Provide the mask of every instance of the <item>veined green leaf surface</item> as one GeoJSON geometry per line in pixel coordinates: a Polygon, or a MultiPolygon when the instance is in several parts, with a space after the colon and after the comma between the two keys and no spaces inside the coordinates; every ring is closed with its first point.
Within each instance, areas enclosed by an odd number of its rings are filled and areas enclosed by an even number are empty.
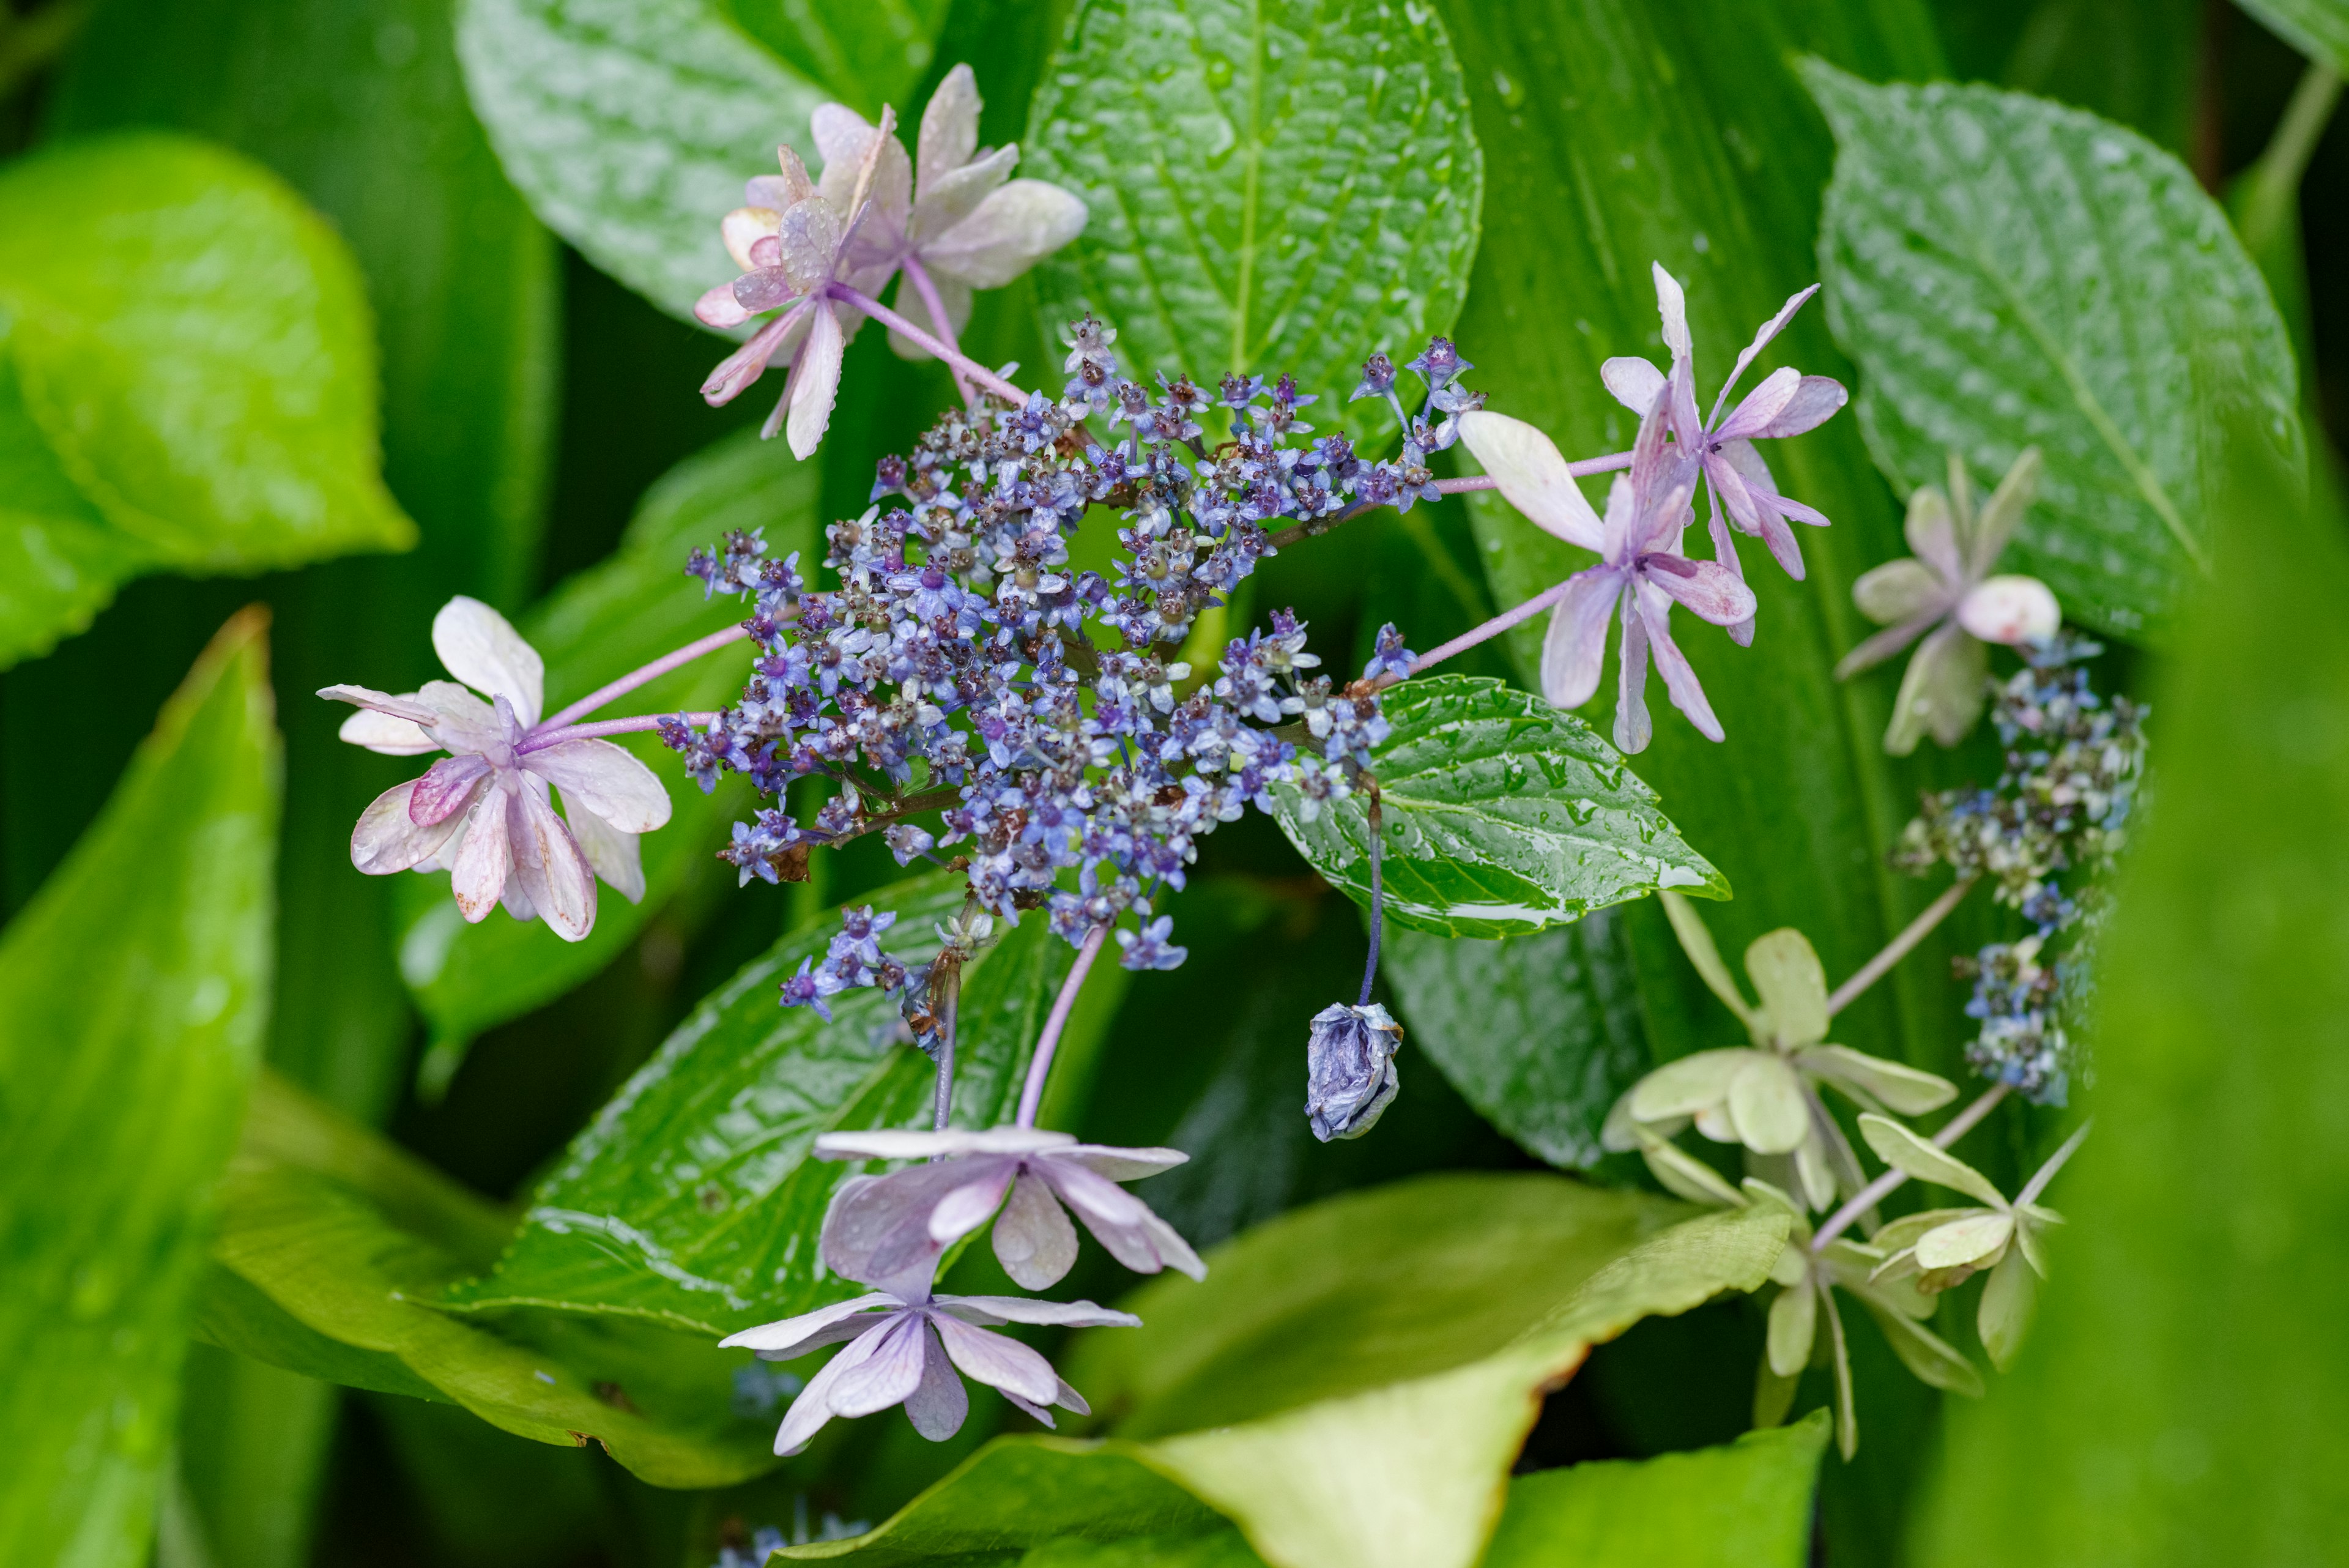
{"type": "Polygon", "coordinates": [[[2295,474],[2261,461],[2264,431],[2243,431],[2244,471],[2220,493],[2217,580],[2189,614],[2179,656],[2155,693],[2160,794],[2117,885],[2097,981],[2095,1132],[2066,1168],[2041,1317],[2005,1384],[1953,1417],[1946,1463],[1916,1556],[1925,1564],[2160,1567],[2329,1561],[2349,1521],[2349,1437],[2337,1417],[2349,1393],[2337,1303],[2349,1285],[2349,1256],[2329,1242],[2349,1221],[2349,909],[2339,896],[2349,861],[2349,633],[2335,609],[2349,583],[2341,515],[2304,505],[2295,474]]]}
{"type": "Polygon", "coordinates": [[[465,1321],[427,1303],[446,1286],[490,1262],[512,1220],[401,1150],[278,1080],[265,1079],[242,1147],[222,1187],[222,1211],[200,1328],[212,1342],[309,1376],[388,1392],[450,1399],[511,1433],[557,1445],[600,1441],[623,1465],[658,1486],[709,1487],[734,1484],[771,1466],[771,1428],[763,1418],[737,1416],[730,1405],[736,1359],[707,1343],[648,1325],[511,1314],[492,1321],[465,1321]]]}
{"type": "Polygon", "coordinates": [[[1028,171],[1078,192],[1092,213],[1085,234],[1039,269],[1039,306],[1048,342],[1087,307],[1117,329],[1120,363],[1129,376],[1187,373],[1210,389],[1222,373],[1291,374],[1336,418],[1371,351],[1392,349],[1399,363],[1456,317],[1475,248],[1483,169],[1456,60],[1433,10],[1386,0],[1087,0],[1040,84],[1024,144],[1028,171]]]}
{"type": "Polygon", "coordinates": [[[170,702],[104,813],[0,940],[0,1250],[10,1261],[10,1286],[0,1293],[0,1342],[13,1368],[0,1395],[0,1431],[16,1458],[0,1490],[0,1560],[126,1568],[146,1562],[159,1478],[171,1445],[189,1306],[217,1176],[233,1148],[266,1026],[280,760],[265,667],[265,617],[248,611],[225,626],[170,702]]]}
{"type": "Polygon", "coordinates": [[[458,11],[458,46],[472,102],[511,179],[543,221],[603,269],[671,314],[688,320],[699,294],[740,273],[719,239],[719,221],[741,203],[744,181],[776,170],[776,148],[788,143],[815,163],[808,117],[825,95],[769,55],[727,18],[717,0],[461,0],[458,11]]]}
{"type": "MultiPolygon", "coordinates": [[[[872,119],[885,102],[897,104],[905,123],[918,126],[920,105],[905,102],[906,96],[932,65],[939,33],[950,10],[952,0],[872,0],[858,5],[812,5],[804,0],[726,0],[727,14],[743,29],[809,81],[820,85],[825,96],[846,103],[872,119]]],[[[982,93],[994,84],[981,80],[982,93]]]]}
{"type": "Polygon", "coordinates": [[[2341,0],[2240,0],[2242,7],[2311,58],[2344,74],[2349,74],[2349,6],[2341,0]]]}
{"type": "Polygon", "coordinates": [[[416,533],[384,488],[378,470],[376,354],[363,284],[344,244],[274,177],[236,156],[186,138],[149,132],[67,143],[16,162],[0,179],[0,306],[14,386],[0,397],[0,445],[9,452],[0,498],[24,571],[0,577],[0,659],[13,661],[82,628],[124,575],[161,566],[202,572],[254,572],[354,551],[407,548],[416,533]],[[70,508],[55,483],[62,476],[83,504],[70,508]],[[36,434],[54,462],[44,465],[27,445],[36,434]]]}
{"type": "MultiPolygon", "coordinates": [[[[1381,808],[1383,906],[1387,918],[1404,927],[1452,936],[1502,937],[1572,921],[1588,911],[1668,887],[1716,899],[1729,896],[1727,882],[1661,815],[1655,794],[1588,725],[1536,697],[1487,679],[1435,675],[1389,690],[1381,704],[1393,732],[1372,752],[1381,808]]],[[[1329,882],[1367,905],[1370,876],[1366,797],[1360,793],[1305,818],[1299,792],[1276,789],[1277,818],[1291,840],[1329,882]]]]}
{"type": "Polygon", "coordinates": [[[2029,445],[2046,460],[2038,498],[2005,557],[2008,567],[2043,576],[2074,618],[2117,636],[2158,638],[2187,577],[2208,566],[2214,400],[2223,396],[2255,400],[2268,438],[2296,464],[2302,460],[2295,366],[2281,317],[2224,215],[2179,161],[2131,131],[2074,109],[1982,87],[1868,85],[1820,63],[1807,76],[1839,139],[1819,249],[1831,326],[1863,371],[1857,414],[1878,462],[1903,490],[1935,480],[1954,451],[1989,484],[2029,445]]]}
{"type": "MultiPolygon", "coordinates": [[[[833,1193],[857,1168],[810,1158],[814,1137],[833,1129],[927,1125],[935,1076],[927,1057],[899,1042],[896,1004],[868,988],[831,999],[835,1022],[827,1024],[809,1008],[781,1009],[776,988],[808,958],[822,959],[837,925],[826,919],[789,937],[707,999],[585,1131],[532,1197],[521,1233],[489,1276],[450,1292],[447,1302],[467,1311],[523,1305],[643,1318],[715,1337],[853,1294],[858,1287],[819,1271],[815,1236],[833,1193]]],[[[957,1031],[956,1124],[985,1127],[1007,1119],[1033,1038],[1073,955],[1032,915],[967,969],[957,1031]]],[[[885,942],[911,963],[936,950],[936,924],[960,909],[966,896],[960,877],[943,873],[888,887],[870,902],[899,918],[885,942]]]]}
{"type": "MultiPolygon", "coordinates": [[[[786,449],[745,431],[682,462],[648,490],[616,554],[563,584],[520,620],[519,628],[545,659],[549,711],[680,646],[745,618],[749,607],[735,597],[707,598],[683,568],[687,555],[696,545],[719,546],[729,530],[762,531],[778,558],[798,551],[807,567],[821,538],[814,514],[817,469],[792,460],[786,449]]],[[[747,810],[750,795],[736,778],[704,794],[654,733],[615,737],[655,771],[670,791],[673,818],[640,843],[647,891],[641,904],[599,886],[596,927],[583,942],[566,943],[539,921],[518,922],[500,913],[470,927],[457,912],[445,875],[400,877],[399,955],[402,973],[432,1028],[429,1081],[445,1084],[474,1035],[557,997],[605,967],[726,839],[731,820],[747,810]]],[[[752,656],[747,642],[707,657],[629,693],[599,717],[715,709],[739,700],[752,656]]]]}
{"type": "Polygon", "coordinates": [[[1615,1101],[1652,1064],[1641,1019],[1636,971],[1619,914],[1598,909],[1569,926],[1502,940],[1447,940],[1402,929],[1389,935],[1382,967],[1413,1044],[1433,1062],[1476,1110],[1520,1146],[1554,1166],[1583,1168],[1604,1158],[1599,1133],[1615,1101]]]}

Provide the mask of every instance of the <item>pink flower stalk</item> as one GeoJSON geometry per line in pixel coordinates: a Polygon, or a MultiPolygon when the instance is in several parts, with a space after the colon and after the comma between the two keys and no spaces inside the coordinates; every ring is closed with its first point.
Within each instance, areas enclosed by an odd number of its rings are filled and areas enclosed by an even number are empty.
{"type": "Polygon", "coordinates": [[[667,823],[671,803],[656,775],[627,751],[603,740],[534,736],[543,706],[543,664],[538,653],[493,608],[460,596],[440,609],[432,625],[435,651],[456,681],[430,681],[416,692],[394,695],[352,685],[328,686],[318,695],[360,707],[340,728],[342,740],[392,755],[449,753],[422,776],[386,791],[366,809],[354,830],[351,849],[354,867],[369,875],[449,869],[458,906],[468,921],[478,922],[501,902],[516,919],[541,918],[564,940],[582,940],[594,927],[597,876],[635,902],[645,890],[636,837],[667,823]],[[562,815],[550,797],[561,790],[562,815]]]}
{"type": "Polygon", "coordinates": [[[1603,524],[1583,495],[1567,462],[1548,437],[1524,421],[1482,410],[1460,414],[1460,438],[1491,475],[1504,498],[1543,530],[1602,556],[1600,562],[1560,584],[1542,650],[1543,694],[1556,706],[1571,709],[1589,700],[1598,686],[1609,625],[1619,607],[1623,625],[1614,741],[1627,754],[1643,750],[1652,736],[1643,693],[1651,649],[1672,701],[1709,740],[1721,741],[1724,734],[1690,665],[1670,636],[1669,616],[1676,602],[1712,624],[1733,628],[1754,616],[1755,597],[1740,577],[1722,563],[1692,561],[1679,553],[1682,535],[1691,522],[1694,464],[1666,442],[1669,391],[1661,385],[1635,439],[1630,472],[1614,479],[1603,524]]]}
{"type": "MultiPolygon", "coordinates": [[[[1659,264],[1651,264],[1665,344],[1672,355],[1669,374],[1639,357],[1610,358],[1601,368],[1602,381],[1629,410],[1644,418],[1661,393],[1669,393],[1670,428],[1682,452],[1699,462],[1712,504],[1710,528],[1718,562],[1743,576],[1724,517],[1740,532],[1761,537],[1784,569],[1797,581],[1805,577],[1805,565],[1788,519],[1816,526],[1831,524],[1826,514],[1782,494],[1754,441],[1804,433],[1825,421],[1848,400],[1845,389],[1831,378],[1804,375],[1788,367],[1775,370],[1723,418],[1728,397],[1754,360],[1817,290],[1816,284],[1792,296],[1740,355],[1708,419],[1697,412],[1692,348],[1682,286],[1659,264]]],[[[1751,643],[1751,621],[1732,629],[1740,644],[1751,643]]]]}

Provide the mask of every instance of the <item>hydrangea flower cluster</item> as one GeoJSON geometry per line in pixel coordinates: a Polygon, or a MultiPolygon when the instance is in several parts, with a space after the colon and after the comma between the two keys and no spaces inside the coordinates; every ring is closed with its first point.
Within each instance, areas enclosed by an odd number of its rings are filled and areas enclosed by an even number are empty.
{"type": "MultiPolygon", "coordinates": [[[[760,536],[738,533],[689,562],[707,591],[744,596],[760,658],[742,700],[699,728],[679,715],[662,732],[705,790],[733,771],[780,800],[793,780],[814,776],[834,786],[825,805],[803,821],[779,805],[738,826],[725,855],[745,879],[796,877],[809,849],[881,831],[901,865],[921,857],[966,870],[976,909],[1009,919],[1040,905],[1071,944],[1114,924],[1128,969],[1170,968],[1183,960],[1154,900],[1183,886],[1199,838],[1293,786],[1307,815],[1350,794],[1386,730],[1373,681],[1410,668],[1412,655],[1389,626],[1362,680],[1340,687],[1307,649],[1307,628],[1288,612],[1227,645],[1211,676],[1177,656],[1196,623],[1276,550],[1270,532],[1427,493],[1426,442],[1448,441],[1464,363],[1441,338],[1414,361],[1429,400],[1395,461],[1363,460],[1341,433],[1309,440],[1294,381],[1229,377],[1215,400],[1179,377],[1148,389],[1116,374],[1112,331],[1089,317],[1070,329],[1065,398],[948,411],[905,458],[882,462],[867,512],[830,527],[825,559],[840,587],[813,588],[796,557],[772,559],[760,536]],[[1121,509],[1120,550],[1109,576],[1070,565],[1078,519],[1096,502],[1121,509]],[[1210,451],[1200,417],[1220,408],[1231,438],[1210,451]],[[1115,433],[1106,447],[1090,431],[1095,418],[1115,433]]],[[[784,982],[785,1004],[815,1005],[848,988],[875,984],[918,1007],[920,971],[886,956],[876,942],[890,918],[851,909],[828,957],[784,982]]],[[[1365,379],[1393,385],[1381,356],[1365,379]]]]}
{"type": "Polygon", "coordinates": [[[2091,689],[2083,661],[2101,651],[2099,644],[2065,633],[2038,646],[2023,646],[2024,669],[1993,688],[1992,713],[2005,753],[2005,768],[1993,788],[1951,790],[1930,796],[1903,836],[1895,862],[1915,874],[1946,863],[1962,877],[1989,877],[1998,900],[2017,909],[2035,930],[2018,943],[1994,942],[1956,963],[1959,976],[1975,981],[1966,1012],[1982,1025],[1967,1055],[1980,1073],[2040,1103],[2063,1103],[2073,1046],[2062,1015],[2080,984],[2081,935],[2098,904],[2101,878],[2124,846],[2127,820],[2144,766],[2144,708],[2125,699],[2106,701],[2091,689]],[[2050,943],[2067,931],[2071,938],[2057,950],[2050,943]]]}

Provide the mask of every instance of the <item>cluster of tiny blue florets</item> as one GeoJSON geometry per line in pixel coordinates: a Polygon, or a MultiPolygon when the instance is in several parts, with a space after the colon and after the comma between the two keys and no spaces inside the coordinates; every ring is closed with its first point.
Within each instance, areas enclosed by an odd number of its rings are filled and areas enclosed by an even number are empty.
{"type": "Polygon", "coordinates": [[[2005,753],[2005,767],[1994,789],[1952,790],[1927,797],[1924,813],[1908,826],[1896,858],[1912,872],[1946,863],[1961,876],[1991,877],[1997,900],[2016,909],[2034,929],[2022,941],[1992,943],[1955,962],[1959,975],[1975,983],[1966,1012],[1982,1026],[1967,1056],[1980,1073],[2042,1103],[2061,1103],[2066,1092],[2085,969],[2081,940],[2101,907],[2103,877],[2122,847],[2145,756],[2144,709],[2124,699],[2105,700],[2091,689],[2083,661],[2102,650],[2095,642],[2064,634],[2042,648],[2024,649],[2025,668],[1993,687],[1993,717],[2005,753]]]}
{"type": "MultiPolygon", "coordinates": [[[[1457,413],[1482,402],[1456,381],[1467,366],[1442,338],[1411,364],[1428,389],[1395,460],[1362,460],[1342,433],[1310,439],[1294,381],[1227,377],[1215,400],[1184,379],[1160,378],[1155,395],[1117,375],[1109,330],[1089,317],[1071,328],[1065,395],[948,412],[905,458],[880,463],[870,510],[827,530],[833,590],[812,587],[797,557],[771,558],[759,535],[737,533],[688,564],[709,592],[745,596],[759,658],[741,701],[700,731],[677,717],[661,732],[705,790],[733,771],[778,802],[736,827],[724,858],[769,882],[802,877],[808,851],[879,831],[902,866],[920,857],[967,872],[973,909],[1009,918],[1038,907],[1068,941],[1115,925],[1127,968],[1173,968],[1185,955],[1153,901],[1183,885],[1199,838],[1289,789],[1303,818],[1349,795],[1387,732],[1377,689],[1413,666],[1399,631],[1382,628],[1364,679],[1341,687],[1319,670],[1302,622],[1286,611],[1227,645],[1213,671],[1196,673],[1177,656],[1200,614],[1226,599],[1292,529],[1317,532],[1362,509],[1436,495],[1426,456],[1452,443],[1457,413]],[[1081,518],[1097,504],[1122,514],[1112,573],[1074,569],[1069,553],[1081,518]],[[804,822],[781,804],[789,784],[807,776],[830,781],[830,798],[804,822]],[[1219,408],[1230,436],[1211,450],[1200,417],[1219,408]]],[[[784,1003],[813,1005],[854,986],[905,993],[911,1012],[922,971],[886,957],[875,940],[891,918],[851,909],[829,955],[784,982],[784,1003]]],[[[1402,414],[1392,366],[1381,355],[1367,366],[1361,396],[1382,396],[1402,414]]]]}

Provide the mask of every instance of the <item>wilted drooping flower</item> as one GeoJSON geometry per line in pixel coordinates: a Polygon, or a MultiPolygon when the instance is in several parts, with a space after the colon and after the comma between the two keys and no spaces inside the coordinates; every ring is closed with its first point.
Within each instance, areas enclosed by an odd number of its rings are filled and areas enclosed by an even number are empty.
{"type": "Polygon", "coordinates": [[[542,918],[564,940],[582,940],[595,924],[597,876],[635,902],[645,893],[636,837],[667,823],[671,803],[656,775],[626,750],[605,740],[535,734],[543,708],[543,661],[504,618],[483,603],[460,596],[440,609],[432,625],[433,646],[444,667],[461,682],[429,681],[416,692],[395,695],[351,685],[328,686],[318,695],[360,707],[339,730],[345,741],[393,755],[450,753],[421,776],[386,792],[367,807],[352,835],[352,863],[366,874],[450,869],[456,901],[466,920],[479,922],[501,901],[516,919],[542,918]],[[550,802],[551,788],[561,791],[562,815],[550,802]]]}
{"type": "Polygon", "coordinates": [[[1358,1137],[1368,1132],[1399,1092],[1399,1072],[1394,1059],[1404,1032],[1381,1004],[1352,1006],[1334,1002],[1310,1020],[1308,1054],[1308,1099],[1305,1107],[1312,1131],[1320,1142],[1358,1137]]]}
{"type": "Polygon", "coordinates": [[[720,1348],[747,1347],[770,1361],[789,1360],[843,1340],[849,1343],[813,1376],[783,1416],[773,1447],[778,1457],[799,1453],[833,1417],[864,1417],[902,1403],[916,1430],[935,1442],[957,1432],[968,1413],[968,1396],[957,1371],[999,1390],[1010,1403],[1050,1428],[1050,1405],[1088,1414],[1084,1401],[1036,1350],[985,1329],[1013,1323],[1072,1326],[1139,1326],[1141,1319],[1085,1302],[1057,1303],[1012,1297],[933,1295],[926,1274],[903,1293],[881,1291],[737,1334],[722,1341],[720,1348]]]}
{"type": "MultiPolygon", "coordinates": [[[[1016,146],[990,151],[976,147],[979,98],[969,67],[957,65],[934,96],[920,127],[918,171],[897,138],[894,110],[885,107],[877,126],[839,103],[819,106],[811,119],[812,135],[824,167],[814,181],[792,148],[779,148],[780,174],[754,178],[745,186],[746,204],[723,219],[720,233],[743,275],[704,293],[695,314],[712,327],[731,328],[770,310],[785,309],[714,370],[702,388],[706,401],[719,406],[745,390],[779,354],[792,357],[786,392],[763,432],[771,437],[787,421],[791,450],[803,459],[821,442],[836,397],[843,351],[864,318],[848,293],[874,300],[903,268],[912,286],[900,289],[899,311],[951,344],[969,311],[972,288],[1002,286],[1077,235],[1087,216],[1081,200],[1046,181],[1009,179],[1019,155],[1016,146]],[[926,296],[935,293],[945,318],[936,321],[926,296]]],[[[899,353],[918,353],[915,344],[892,333],[899,353]]]]}
{"type": "MultiPolygon", "coordinates": [[[[1761,1002],[1749,1003],[1728,971],[1702,920],[1685,898],[1668,891],[1662,896],[1676,933],[1704,981],[1747,1027],[1753,1045],[1696,1052],[1666,1064],[1646,1075],[1618,1103],[1602,1135],[1608,1147],[1641,1150],[1657,1168],[1656,1144],[1691,1124],[1715,1142],[1740,1144],[1755,1154],[1789,1159],[1793,1189],[1822,1210],[1831,1203],[1839,1186],[1855,1192],[1864,1182],[1855,1158],[1818,1096],[1819,1085],[1830,1083],[1867,1109],[1883,1106],[1910,1116],[1935,1108],[1955,1097],[1955,1086],[1934,1075],[1825,1042],[1830,1017],[1823,968],[1808,940],[1790,927],[1764,934],[1747,948],[1744,966],[1761,1002]]],[[[1658,1178],[1683,1192],[1685,1181],[1676,1182],[1659,1168],[1658,1178]]]]}
{"type": "MultiPolygon", "coordinates": [[[[1785,570],[1798,581],[1806,575],[1799,545],[1787,524],[1790,519],[1820,527],[1830,524],[1826,515],[1781,494],[1754,441],[1804,434],[1826,421],[1847,402],[1846,389],[1831,378],[1803,375],[1790,367],[1775,370],[1723,418],[1723,407],[1745,370],[1819,286],[1814,284],[1791,296],[1738,358],[1708,419],[1697,410],[1692,348],[1682,286],[1659,264],[1651,264],[1665,344],[1672,357],[1669,373],[1659,372],[1650,361],[1635,357],[1610,358],[1601,368],[1602,381],[1623,406],[1643,419],[1661,393],[1668,399],[1670,424],[1682,455],[1699,462],[1713,504],[1711,528],[1717,561],[1743,576],[1723,514],[1738,531],[1761,537],[1785,570]]],[[[1732,629],[1739,643],[1751,643],[1751,620],[1732,629]]]]}
{"type": "Polygon", "coordinates": [[[1652,733],[1643,694],[1651,649],[1673,702],[1707,738],[1720,742],[1724,734],[1689,664],[1671,638],[1668,617],[1675,602],[1713,624],[1728,627],[1750,620],[1756,606],[1752,592],[1737,576],[1718,563],[1691,561],[1679,553],[1682,535],[1690,520],[1694,464],[1680,458],[1666,443],[1667,391],[1660,389],[1640,424],[1629,475],[1614,480],[1603,525],[1550,438],[1526,422],[1481,410],[1458,415],[1459,435],[1511,504],[1545,531],[1601,556],[1600,563],[1569,578],[1554,607],[1542,649],[1543,694],[1555,705],[1569,709],[1588,701],[1598,687],[1609,623],[1621,611],[1619,694],[1613,730],[1616,745],[1627,753],[1644,750],[1652,733]]]}
{"type": "Polygon", "coordinates": [[[2042,1232],[2064,1218],[2036,1201],[2084,1139],[2087,1129],[2081,1127],[2033,1176],[2012,1204],[1974,1168],[1887,1118],[1863,1115],[1859,1127],[1871,1147],[1887,1163],[1914,1179],[1959,1190],[1979,1200],[1982,1207],[1926,1210],[1894,1220],[1878,1231],[1870,1245],[1885,1256],[1871,1280],[1914,1279],[1921,1291],[1935,1294],[1959,1284],[1976,1272],[1990,1271],[1978,1308],[1977,1326],[1985,1348],[2001,1371],[2009,1367],[2028,1327],[2039,1280],[2048,1277],[2042,1232]]]}
{"type": "Polygon", "coordinates": [[[881,1283],[931,1267],[945,1249],[996,1216],[993,1248],[1008,1274],[1026,1290],[1044,1289],[1061,1281],[1077,1259],[1078,1242],[1071,1211],[1124,1267],[1144,1273],[1172,1267],[1200,1280],[1206,1268],[1186,1241],[1120,1184],[1160,1173],[1187,1159],[1180,1150],[1081,1145],[1071,1135],[1009,1126],[982,1130],[883,1130],[821,1135],[814,1147],[821,1158],[929,1160],[882,1177],[854,1178],[836,1193],[823,1224],[822,1244],[824,1263],[844,1276],[881,1283]]]}
{"type": "Polygon", "coordinates": [[[1854,599],[1868,618],[1888,627],[1854,649],[1836,668],[1839,680],[1884,661],[1923,637],[1904,674],[1883,744],[1889,754],[1907,755],[1926,732],[1945,747],[1956,744],[1979,721],[1984,703],[1988,642],[2012,646],[2044,643],[2055,635],[2062,619],[2054,594],[2033,576],[1992,574],[2035,492],[2042,460],[2036,447],[2022,452],[1986,504],[1976,512],[1966,466],[1954,452],[1949,459],[1949,492],[1920,486],[1911,494],[1904,529],[1914,557],[1886,563],[1863,575],[1854,586],[1854,599]]]}

